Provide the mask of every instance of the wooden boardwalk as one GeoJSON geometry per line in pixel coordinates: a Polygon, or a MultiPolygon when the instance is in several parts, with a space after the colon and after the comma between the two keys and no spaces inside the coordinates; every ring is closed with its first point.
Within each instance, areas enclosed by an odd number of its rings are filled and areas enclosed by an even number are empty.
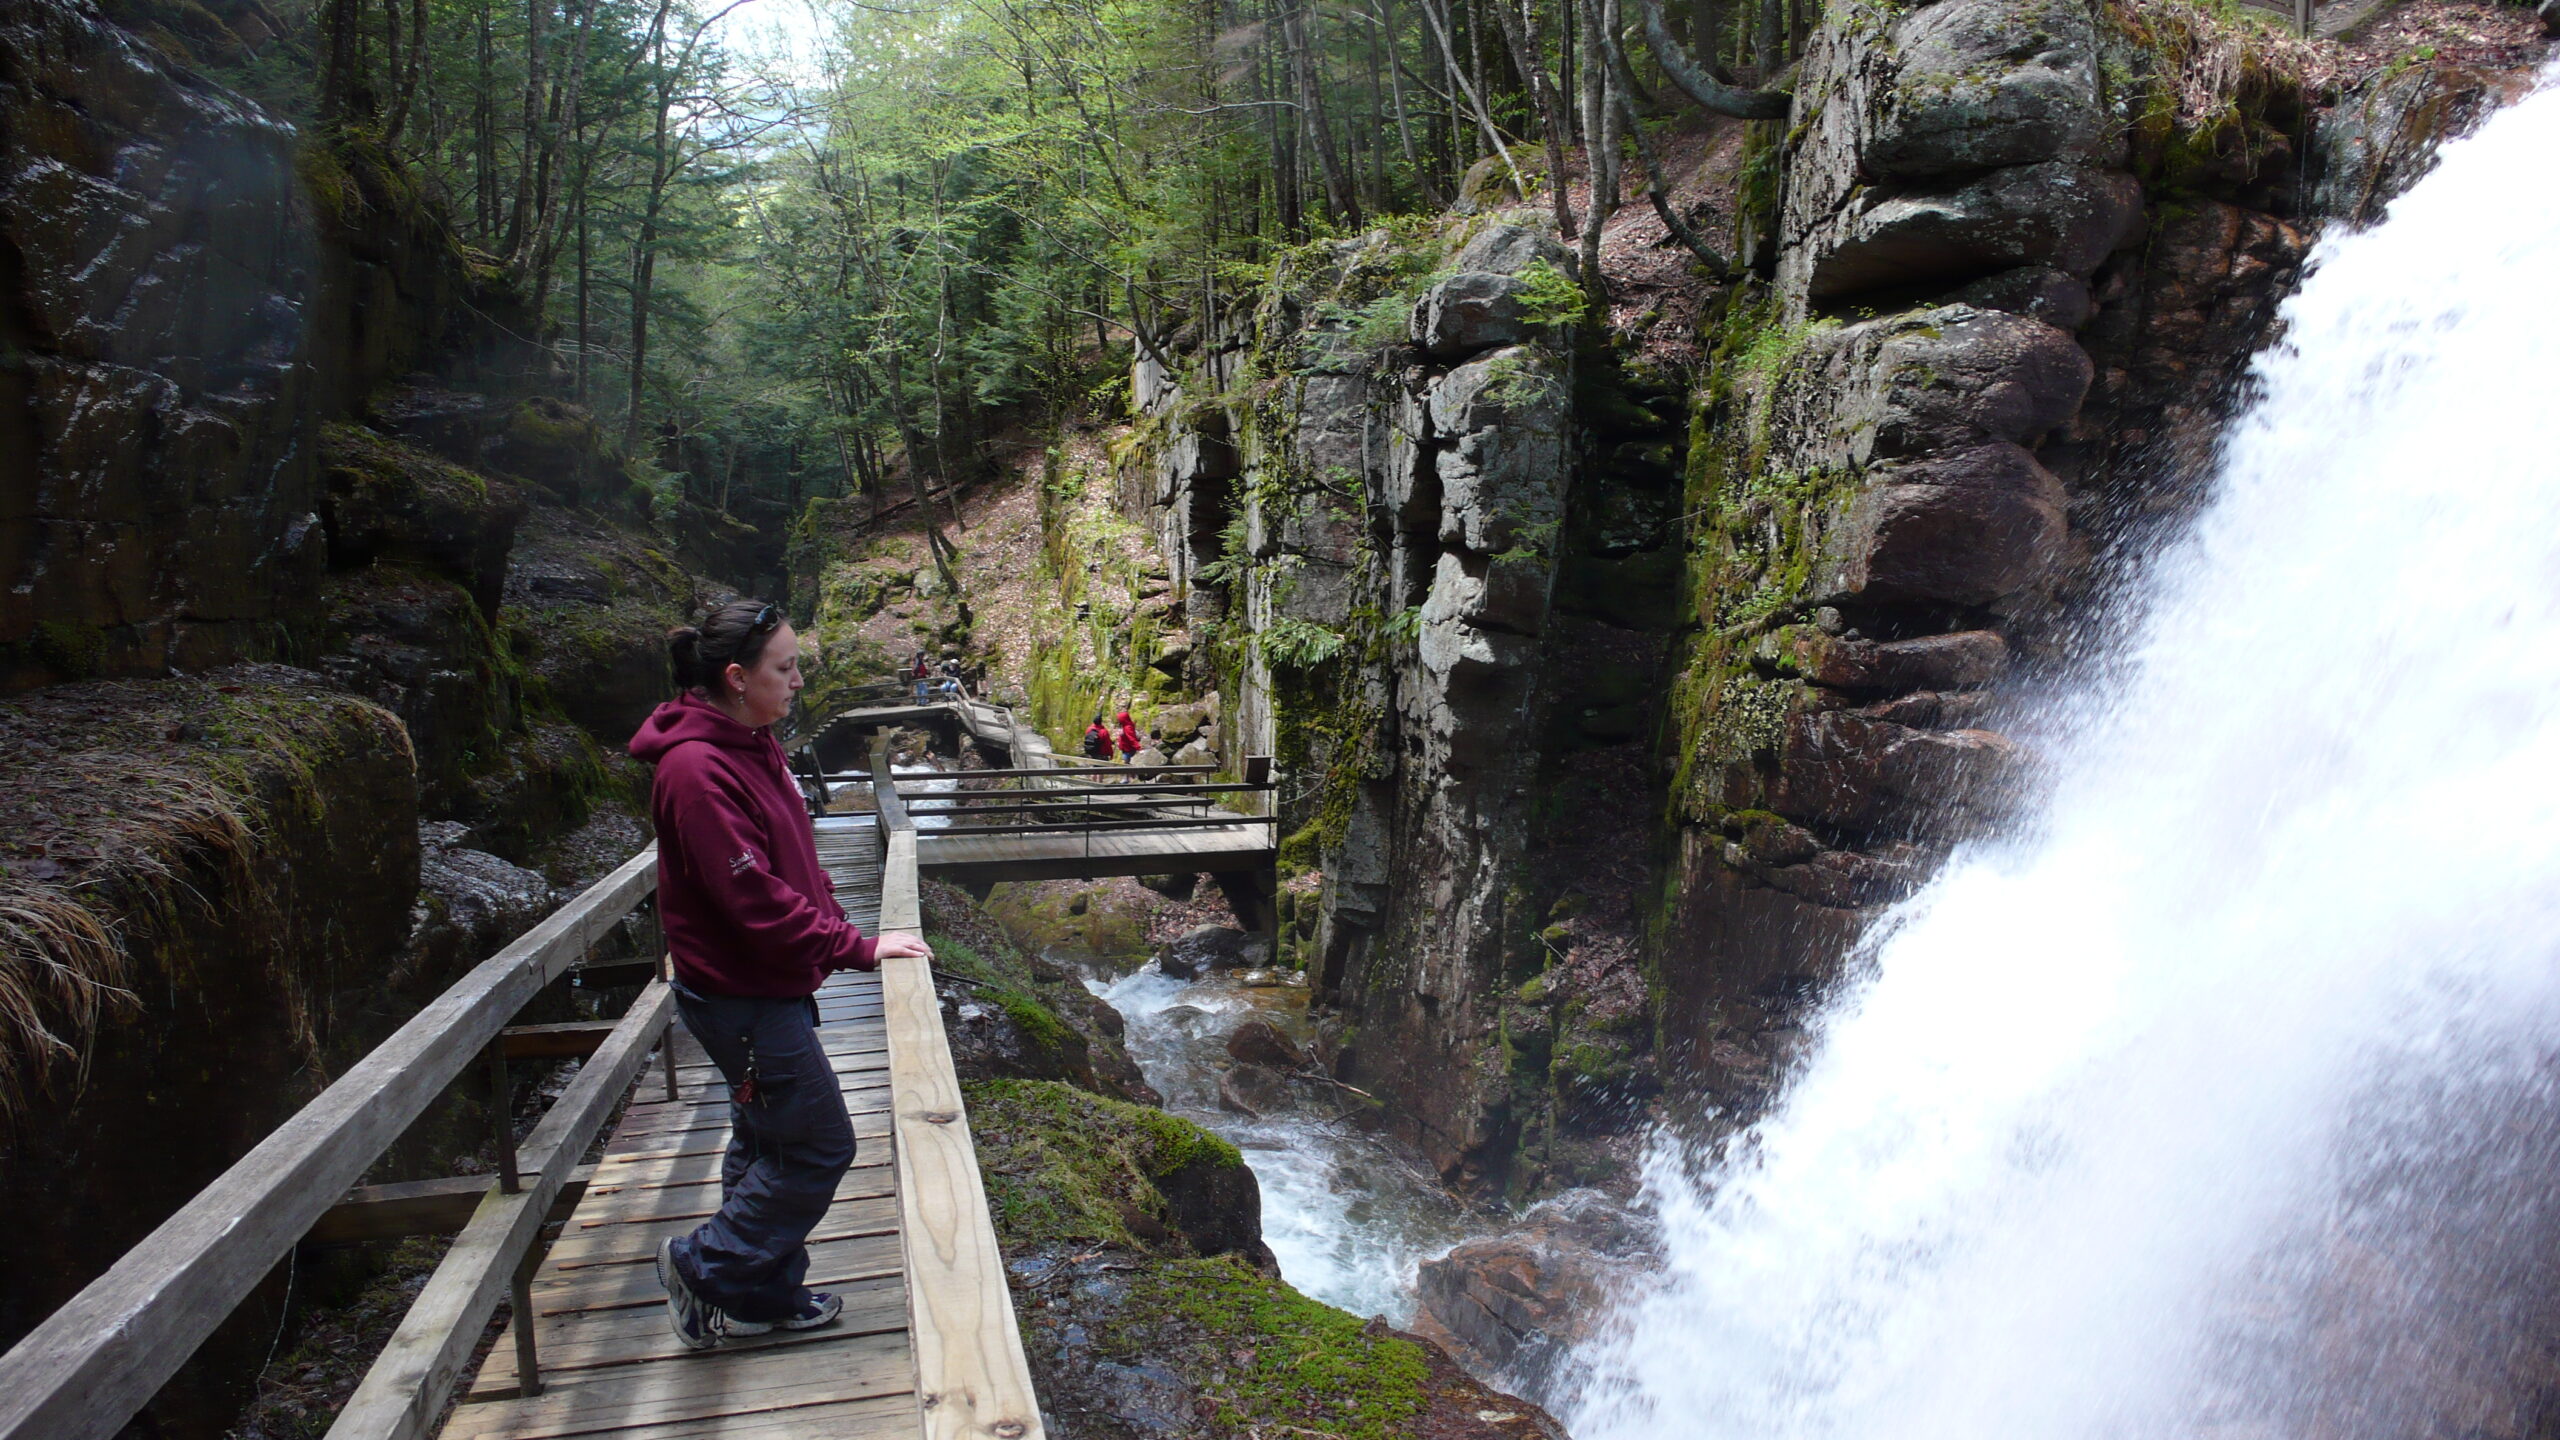
{"type": "MultiPolygon", "coordinates": [[[[517,1390],[513,1320],[441,1432],[450,1440],[512,1440],[593,1435],[648,1440],[695,1440],[699,1437],[915,1437],[921,1428],[892,1125],[890,1063],[880,975],[843,971],[819,991],[820,1033],[853,1117],[859,1153],[811,1241],[810,1285],[843,1296],[844,1316],[830,1328],[730,1340],[711,1352],[687,1351],[673,1338],[652,1260],[661,1239],[691,1230],[716,1209],[730,1112],[722,1079],[681,1024],[673,1027],[677,1099],[667,1100],[662,1062],[654,1062],[607,1142],[582,1199],[543,1259],[530,1290],[543,1389],[529,1398],[517,1390]]],[[[846,816],[818,821],[820,854],[853,921],[869,932],[879,927],[881,840],[871,816],[846,816]]]]}
{"type": "MultiPolygon", "coordinates": [[[[1042,834],[967,834],[964,829],[919,827],[916,837],[917,864],[922,874],[970,886],[1015,881],[1176,873],[1259,873],[1269,871],[1277,861],[1275,832],[1269,824],[1201,825],[1191,807],[1165,806],[1158,816],[1175,822],[1162,829],[1141,827],[1042,834]]],[[[820,739],[838,753],[853,753],[853,735],[911,723],[929,712],[954,720],[979,742],[1005,750],[1019,771],[1056,769],[1061,763],[1047,740],[1005,708],[972,698],[929,706],[897,705],[847,710],[830,719],[820,739]]],[[[1076,779],[1023,779],[1027,799],[1079,786],[1076,779]]],[[[958,811],[919,808],[917,816],[948,826],[958,811]]]]}
{"type": "Polygon", "coordinates": [[[1258,823],[1173,829],[1140,829],[1058,834],[973,836],[961,831],[919,830],[917,840],[918,865],[924,874],[963,884],[1150,874],[1258,871],[1276,863],[1272,828],[1258,823]]]}

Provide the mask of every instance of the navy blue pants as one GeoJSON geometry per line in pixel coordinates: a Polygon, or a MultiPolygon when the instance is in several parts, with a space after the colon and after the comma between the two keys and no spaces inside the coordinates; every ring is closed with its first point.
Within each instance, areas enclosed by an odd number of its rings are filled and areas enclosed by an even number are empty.
{"type": "Polygon", "coordinates": [[[739,1320],[772,1321],[794,1314],[802,1307],[808,1263],[805,1241],[832,1202],[839,1181],[856,1156],[855,1138],[839,1084],[815,1030],[815,1000],[704,995],[680,983],[675,987],[680,1015],[731,1087],[732,1129],[722,1168],[722,1204],[717,1214],[674,1245],[676,1264],[701,1298],[739,1320]],[[752,1078],[751,1099],[736,1099],[752,1078]]]}

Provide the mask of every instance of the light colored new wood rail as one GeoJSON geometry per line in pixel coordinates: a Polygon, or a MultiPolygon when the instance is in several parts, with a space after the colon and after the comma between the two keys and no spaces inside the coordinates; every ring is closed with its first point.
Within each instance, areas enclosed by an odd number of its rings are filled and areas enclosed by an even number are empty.
{"type": "Polygon", "coordinates": [[[103,1440],[119,1431],[313,1225],[481,1052],[524,1005],[580,958],[655,887],[655,848],[649,848],[467,974],[213,1182],[0,1359],[0,1440],[103,1440]]]}
{"type": "Polygon", "coordinates": [[[512,1194],[493,1188],[453,1244],[328,1432],[328,1440],[419,1440],[430,1433],[501,1295],[531,1252],[557,1195],[667,1029],[673,1013],[673,991],[664,980],[651,982],[521,1146],[522,1187],[512,1194]]]}
{"type": "MultiPolygon", "coordinates": [[[[892,956],[882,961],[883,1001],[888,1043],[910,1319],[925,1440],[1038,1440],[1044,1432],[1007,1285],[1003,1256],[995,1235],[928,959],[892,956]]],[[[922,937],[915,830],[892,785],[876,786],[884,847],[880,934],[922,937]]],[[[891,775],[884,739],[874,747],[873,774],[891,775]]]]}

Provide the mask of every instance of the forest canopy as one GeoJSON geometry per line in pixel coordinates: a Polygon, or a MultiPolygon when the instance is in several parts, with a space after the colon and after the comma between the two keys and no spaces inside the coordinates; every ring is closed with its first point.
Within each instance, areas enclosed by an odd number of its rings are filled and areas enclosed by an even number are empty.
{"type": "MultiPolygon", "coordinates": [[[[1811,29],[1808,0],[822,0],[818,63],[785,73],[731,43],[750,0],[324,0],[296,15],[255,0],[212,0],[223,22],[176,0],[133,0],[147,33],[179,30],[194,59],[302,125],[311,144],[362,150],[405,173],[448,221],[478,271],[535,317],[556,390],[589,407],[659,485],[724,509],[751,493],[795,509],[807,496],[946,486],[968,476],[1008,418],[1061,413],[1139,352],[1158,351],[1285,248],[1506,190],[1551,208],[1568,241],[1597,242],[1577,207],[1622,204],[1656,168],[1651,132],[1693,105],[1753,116],[1782,112],[1784,97],[1740,88],[1781,74],[1811,29]]],[[[1721,260],[1665,209],[1664,218],[1711,267],[1721,260]]]]}

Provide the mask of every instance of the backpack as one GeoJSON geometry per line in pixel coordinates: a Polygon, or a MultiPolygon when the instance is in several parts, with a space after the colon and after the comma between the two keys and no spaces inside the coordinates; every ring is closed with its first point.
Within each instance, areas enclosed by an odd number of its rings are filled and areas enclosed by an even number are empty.
{"type": "Polygon", "coordinates": [[[1084,738],[1083,753],[1086,758],[1097,759],[1108,758],[1109,739],[1106,733],[1098,726],[1088,728],[1084,738]]]}

